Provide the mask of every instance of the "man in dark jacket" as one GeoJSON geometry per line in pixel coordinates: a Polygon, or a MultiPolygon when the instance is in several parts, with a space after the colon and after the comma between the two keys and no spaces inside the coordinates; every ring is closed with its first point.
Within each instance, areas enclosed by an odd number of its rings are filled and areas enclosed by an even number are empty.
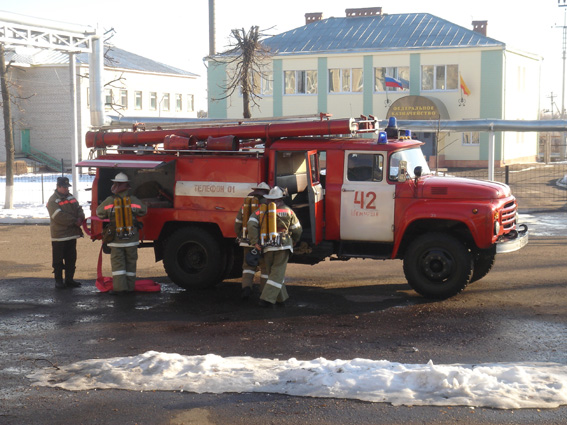
{"type": "Polygon", "coordinates": [[[47,207],[50,219],[50,227],[52,246],[52,264],[54,272],[55,282],[55,287],[59,289],[79,287],[81,284],[74,280],[74,276],[77,256],[76,245],[77,239],[83,236],[81,225],[85,218],[85,215],[82,208],[75,197],[69,191],[70,186],[68,177],[58,177],[56,189],[54,193],[49,199],[47,203],[47,207]],[[63,282],[63,270],[65,270],[65,279],[63,282]]]}
{"type": "Polygon", "coordinates": [[[114,183],[111,188],[112,195],[106,198],[97,208],[96,213],[99,218],[109,218],[111,226],[115,227],[115,234],[113,240],[107,244],[111,249],[111,263],[113,282],[113,290],[108,293],[117,294],[135,291],[136,271],[138,254],[137,250],[139,243],[139,233],[136,218],[147,214],[147,206],[136,197],[129,194],[130,186],[128,176],[124,173],[118,173],[112,181],[114,183]]]}

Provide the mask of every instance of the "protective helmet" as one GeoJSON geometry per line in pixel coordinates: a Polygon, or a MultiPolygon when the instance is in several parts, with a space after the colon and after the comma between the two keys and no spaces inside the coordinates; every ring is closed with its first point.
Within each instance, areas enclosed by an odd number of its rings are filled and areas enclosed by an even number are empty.
{"type": "Polygon", "coordinates": [[[248,265],[252,267],[255,267],[259,265],[259,263],[261,256],[260,252],[257,249],[253,248],[246,255],[245,260],[248,265]]]}
{"type": "Polygon", "coordinates": [[[276,186],[275,187],[271,189],[269,193],[266,195],[264,195],[264,198],[269,199],[280,199],[284,197],[285,195],[283,191],[280,187],[276,186]]]}
{"type": "Polygon", "coordinates": [[[124,173],[121,172],[117,174],[114,179],[110,180],[118,183],[122,183],[129,182],[128,176],[124,173]]]}
{"type": "Polygon", "coordinates": [[[265,190],[269,191],[270,190],[270,186],[266,183],[264,182],[262,182],[257,185],[253,187],[252,186],[252,190],[265,190]]]}

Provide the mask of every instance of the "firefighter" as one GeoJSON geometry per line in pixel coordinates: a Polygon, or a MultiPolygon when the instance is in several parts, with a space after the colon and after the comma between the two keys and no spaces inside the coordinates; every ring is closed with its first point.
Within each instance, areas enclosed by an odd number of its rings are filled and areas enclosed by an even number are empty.
{"type": "Polygon", "coordinates": [[[111,188],[112,195],[106,198],[97,208],[96,213],[99,218],[110,218],[110,225],[115,229],[112,241],[107,244],[111,249],[111,263],[113,282],[113,290],[109,291],[110,294],[120,294],[135,291],[136,267],[138,255],[137,248],[139,244],[139,224],[135,218],[147,214],[147,207],[138,198],[129,194],[130,186],[128,176],[121,172],[112,179],[113,184],[111,188]]]}
{"type": "Polygon", "coordinates": [[[241,299],[247,299],[252,295],[253,281],[258,268],[260,269],[260,274],[261,290],[267,281],[268,276],[265,270],[263,258],[260,258],[258,266],[249,265],[246,260],[247,256],[253,248],[249,243],[247,239],[246,223],[243,223],[243,219],[247,219],[253,211],[251,211],[252,208],[257,209],[260,204],[263,200],[264,195],[268,194],[270,190],[270,186],[266,182],[262,182],[252,188],[252,192],[248,194],[246,199],[238,213],[235,219],[235,231],[240,244],[243,248],[242,280],[241,299]]]}
{"type": "Polygon", "coordinates": [[[264,198],[276,205],[274,215],[277,232],[276,243],[272,240],[262,240],[261,231],[263,218],[259,210],[249,218],[248,229],[250,242],[257,250],[262,250],[268,279],[260,297],[259,305],[263,307],[271,307],[277,303],[283,305],[289,297],[285,285],[285,273],[289,257],[293,251],[293,246],[299,241],[302,231],[301,225],[294,212],[283,203],[284,191],[276,185],[264,198]]]}
{"type": "Polygon", "coordinates": [[[58,289],[80,287],[81,283],[74,280],[74,276],[77,256],[76,245],[77,239],[83,236],[81,225],[85,218],[85,215],[82,208],[75,197],[69,191],[70,186],[68,177],[58,177],[55,191],[46,204],[50,219],[50,229],[52,245],[52,264],[55,281],[55,287],[58,289]],[[63,282],[63,270],[65,270],[65,279],[63,282]]]}

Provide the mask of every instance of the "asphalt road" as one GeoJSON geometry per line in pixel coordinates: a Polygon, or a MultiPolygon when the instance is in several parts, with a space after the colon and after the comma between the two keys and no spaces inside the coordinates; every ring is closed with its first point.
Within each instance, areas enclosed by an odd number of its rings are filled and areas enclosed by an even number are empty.
{"type": "MultiPolygon", "coordinates": [[[[445,301],[429,301],[418,296],[405,283],[401,262],[361,260],[327,262],[315,266],[289,265],[287,281],[291,298],[288,307],[269,310],[259,308],[252,302],[239,302],[239,281],[226,282],[211,290],[183,291],[167,281],[160,263],[154,263],[151,250],[140,250],[139,277],[151,277],[163,284],[161,293],[116,297],[98,292],[94,286],[99,244],[80,239],[77,278],[85,283],[81,289],[56,291],[51,276],[49,230],[47,226],[0,226],[0,424],[171,424],[293,424],[556,424],[567,423],[567,408],[507,410],[458,407],[396,407],[383,403],[370,403],[354,400],[292,397],[278,394],[200,394],[173,392],[137,392],[118,390],[76,391],[31,386],[26,375],[41,368],[62,365],[86,359],[136,355],[151,350],[188,355],[215,353],[224,356],[313,359],[321,356],[330,359],[370,358],[406,363],[471,363],[545,361],[567,364],[567,264],[565,260],[567,237],[532,237],[528,246],[519,252],[500,256],[490,274],[457,296],[445,301]]],[[[105,257],[105,275],[109,274],[108,257],[105,257]]]]}

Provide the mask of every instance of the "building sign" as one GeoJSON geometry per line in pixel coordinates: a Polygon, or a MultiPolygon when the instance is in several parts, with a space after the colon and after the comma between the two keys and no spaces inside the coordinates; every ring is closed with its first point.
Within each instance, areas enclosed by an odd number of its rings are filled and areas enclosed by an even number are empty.
{"type": "Polygon", "coordinates": [[[388,111],[386,119],[393,116],[400,120],[430,120],[449,119],[449,117],[446,106],[438,99],[421,96],[405,96],[393,102],[388,111]]]}

